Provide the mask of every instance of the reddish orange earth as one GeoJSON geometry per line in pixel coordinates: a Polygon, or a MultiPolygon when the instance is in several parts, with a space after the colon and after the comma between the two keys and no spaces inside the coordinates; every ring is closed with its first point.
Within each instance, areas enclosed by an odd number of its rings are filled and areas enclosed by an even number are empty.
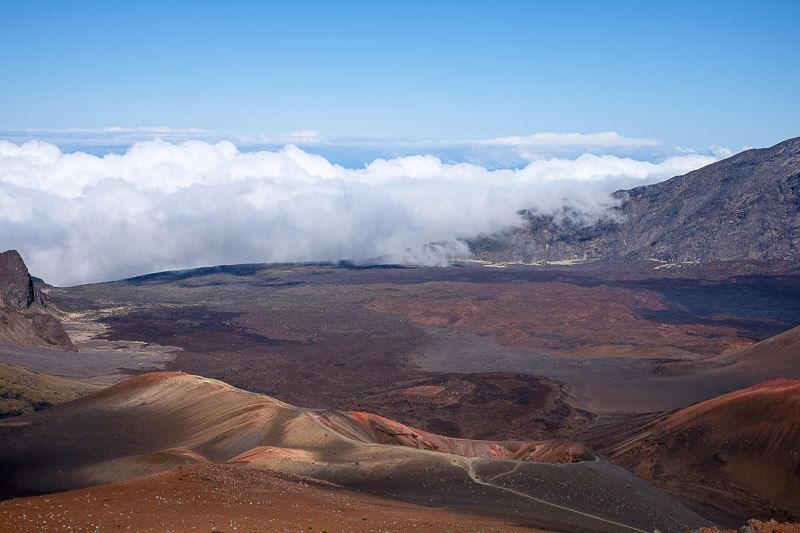
{"type": "Polygon", "coordinates": [[[750,520],[747,525],[737,530],[733,529],[722,530],[715,528],[701,528],[698,533],[800,533],[800,524],[796,523],[782,523],[772,520],[764,522],[757,520],[750,520]]]}
{"type": "Polygon", "coordinates": [[[126,482],[36,497],[11,500],[0,503],[0,531],[35,532],[64,530],[85,531],[264,532],[407,531],[439,532],[450,531],[537,531],[519,527],[500,519],[399,502],[294,477],[253,469],[244,465],[207,463],[182,467],[157,475],[126,482]]]}

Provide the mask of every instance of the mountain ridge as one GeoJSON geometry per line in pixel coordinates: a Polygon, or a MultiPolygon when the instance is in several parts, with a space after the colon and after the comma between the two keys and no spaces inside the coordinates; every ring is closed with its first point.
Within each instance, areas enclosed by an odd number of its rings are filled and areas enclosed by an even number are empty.
{"type": "Polygon", "coordinates": [[[469,243],[472,251],[479,259],[507,261],[576,260],[656,260],[670,262],[761,260],[797,260],[800,256],[800,136],[766,148],[748,150],[689,173],[655,184],[615,192],[612,196],[620,203],[594,223],[585,224],[580,213],[567,209],[555,214],[545,214],[530,210],[519,212],[524,221],[522,226],[477,239],[469,243]]]}

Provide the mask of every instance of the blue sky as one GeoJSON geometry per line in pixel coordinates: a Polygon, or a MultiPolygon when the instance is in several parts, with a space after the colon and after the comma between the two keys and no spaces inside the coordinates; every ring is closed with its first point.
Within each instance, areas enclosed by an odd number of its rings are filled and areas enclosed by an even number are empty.
{"type": "Polygon", "coordinates": [[[314,128],[327,138],[487,138],[547,131],[580,132],[614,131],[627,137],[650,138],[684,146],[765,146],[800,133],[800,45],[797,38],[800,2],[411,2],[73,2],[3,1],[0,19],[0,130],[167,126],[228,132],[277,133],[314,128]]]}
{"type": "Polygon", "coordinates": [[[468,240],[522,224],[521,208],[558,216],[565,210],[588,224],[612,214],[613,191],[662,181],[712,163],[748,146],[766,146],[800,134],[800,61],[797,35],[800,1],[773,2],[466,2],[342,2],[20,1],[0,0],[0,249],[18,248],[35,274],[59,285],[104,280],[156,271],[226,263],[337,260],[344,259],[434,265],[469,255],[468,240]]]}

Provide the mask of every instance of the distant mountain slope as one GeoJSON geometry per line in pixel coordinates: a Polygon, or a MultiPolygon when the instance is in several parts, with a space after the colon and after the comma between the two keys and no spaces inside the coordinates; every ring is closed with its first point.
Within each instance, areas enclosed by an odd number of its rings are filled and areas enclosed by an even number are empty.
{"type": "Polygon", "coordinates": [[[628,439],[606,452],[608,457],[665,490],[718,510],[736,510],[740,517],[800,519],[800,399],[800,380],[776,379],[714,398],[677,411],[658,420],[640,431],[639,435],[628,439]]]}
{"type": "Polygon", "coordinates": [[[74,346],[58,318],[47,307],[41,291],[30,274],[22,258],[15,249],[0,253],[0,343],[26,346],[51,347],[74,350],[74,346]]]}
{"type": "Polygon", "coordinates": [[[577,213],[565,212],[554,217],[531,211],[522,212],[526,220],[525,226],[470,242],[471,250],[480,258],[492,260],[627,259],[652,259],[671,262],[687,261],[768,260],[795,260],[800,258],[800,136],[765,149],[752,149],[692,172],[660,183],[614,193],[620,204],[610,215],[591,225],[584,225],[577,213]]]}

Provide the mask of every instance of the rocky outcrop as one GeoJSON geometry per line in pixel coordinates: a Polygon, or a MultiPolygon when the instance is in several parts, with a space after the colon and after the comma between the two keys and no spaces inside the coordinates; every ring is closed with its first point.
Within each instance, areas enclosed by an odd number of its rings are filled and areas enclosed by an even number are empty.
{"type": "Polygon", "coordinates": [[[502,233],[475,240],[469,246],[480,259],[523,261],[577,259],[590,260],[631,259],[650,259],[671,262],[698,261],[775,260],[800,260],[800,138],[793,138],[770,148],[748,150],[690,173],[656,184],[613,193],[619,204],[600,220],[586,224],[579,213],[567,211],[553,215],[529,211],[521,212],[526,224],[502,233]]]}
{"type": "Polygon", "coordinates": [[[19,253],[15,249],[0,253],[0,343],[27,346],[47,347],[76,350],[59,319],[47,307],[41,291],[36,285],[19,253]]]}
{"type": "Polygon", "coordinates": [[[33,280],[20,254],[14,249],[0,253],[0,306],[20,311],[27,309],[35,304],[44,307],[44,302],[40,290],[35,288],[33,280]]]}

